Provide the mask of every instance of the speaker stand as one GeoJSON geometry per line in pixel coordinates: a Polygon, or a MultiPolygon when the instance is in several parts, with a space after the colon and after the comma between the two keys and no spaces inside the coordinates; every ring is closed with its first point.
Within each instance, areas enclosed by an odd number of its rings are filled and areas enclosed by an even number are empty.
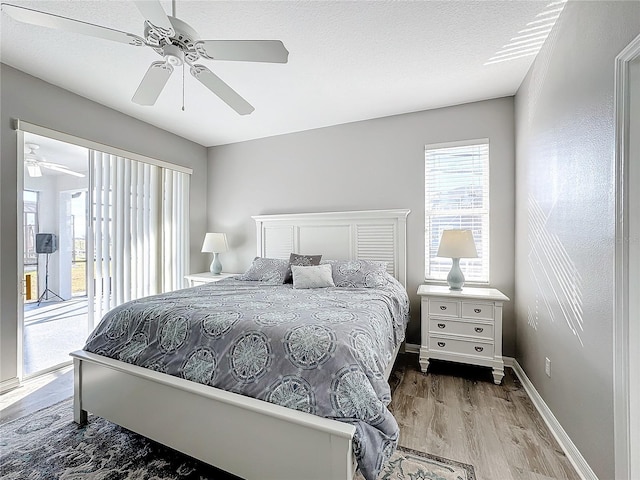
{"type": "Polygon", "coordinates": [[[64,301],[62,297],[53,291],[48,287],[49,269],[49,258],[50,254],[47,252],[46,260],[45,289],[38,299],[37,305],[39,306],[42,301],[50,300],[49,293],[53,296],[58,298],[59,300],[64,301]]]}

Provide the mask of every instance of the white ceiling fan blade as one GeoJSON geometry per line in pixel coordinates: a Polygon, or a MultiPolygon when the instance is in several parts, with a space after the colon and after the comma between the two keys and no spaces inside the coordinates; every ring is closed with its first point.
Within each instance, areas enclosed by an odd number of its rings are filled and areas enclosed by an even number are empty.
{"type": "Polygon", "coordinates": [[[85,174],[80,173],[69,169],[63,166],[59,166],[56,164],[52,164],[41,162],[40,162],[39,166],[52,170],[67,174],[78,177],[85,177],[85,174]]]}
{"type": "Polygon", "coordinates": [[[57,163],[46,161],[43,156],[42,160],[37,160],[36,163],[42,166],[47,167],[69,168],[65,165],[57,163]]]}
{"type": "Polygon", "coordinates": [[[140,12],[148,22],[161,31],[160,33],[167,37],[173,37],[175,33],[174,29],[161,4],[156,0],[141,0],[135,1],[134,2],[140,12]]]}
{"type": "Polygon", "coordinates": [[[190,73],[205,86],[236,111],[239,115],[247,115],[254,111],[254,107],[250,104],[216,75],[203,65],[197,64],[191,67],[190,73]]]}
{"type": "Polygon", "coordinates": [[[13,5],[7,4],[2,4],[2,10],[16,20],[21,22],[50,28],[64,30],[132,45],[137,46],[147,45],[143,38],[132,34],[104,27],[73,19],[13,5]]]}
{"type": "Polygon", "coordinates": [[[240,61],[280,63],[287,63],[289,53],[282,42],[278,40],[204,40],[197,42],[196,47],[197,52],[203,57],[215,60],[240,61]]]}
{"type": "Polygon", "coordinates": [[[142,80],[132,99],[133,102],[143,106],[150,106],[154,105],[158,97],[165,86],[169,78],[173,71],[173,67],[169,64],[165,62],[160,61],[158,62],[153,62],[150,66],[142,80]]]}
{"type": "Polygon", "coordinates": [[[36,163],[43,166],[50,166],[65,167],[64,165],[52,162],[46,161],[43,156],[41,160],[35,160],[36,163]]]}

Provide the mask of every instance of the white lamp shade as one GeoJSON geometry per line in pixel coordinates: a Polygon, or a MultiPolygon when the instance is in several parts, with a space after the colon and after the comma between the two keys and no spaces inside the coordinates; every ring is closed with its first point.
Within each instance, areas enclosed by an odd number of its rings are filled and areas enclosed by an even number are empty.
{"type": "Polygon", "coordinates": [[[455,258],[477,258],[478,256],[471,230],[444,230],[442,234],[437,254],[438,257],[455,258]]]}
{"type": "Polygon", "coordinates": [[[212,253],[220,253],[228,251],[228,246],[226,236],[224,233],[206,233],[201,252],[212,253]]]}

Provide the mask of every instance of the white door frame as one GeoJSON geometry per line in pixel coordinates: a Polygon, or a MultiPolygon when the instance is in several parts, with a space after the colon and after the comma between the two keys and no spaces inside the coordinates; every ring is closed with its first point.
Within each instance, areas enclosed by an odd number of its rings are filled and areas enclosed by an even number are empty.
{"type": "MultiPolygon", "coordinates": [[[[18,252],[17,253],[17,261],[18,285],[21,285],[18,289],[17,320],[17,363],[16,375],[18,382],[22,382],[23,376],[23,367],[24,361],[23,357],[24,339],[24,299],[25,293],[22,284],[24,277],[24,166],[24,132],[21,130],[17,130],[17,181],[18,191],[17,208],[18,212],[17,239],[18,252]]],[[[40,294],[37,287],[36,295],[40,294]]]]}
{"type": "MultiPolygon", "coordinates": [[[[17,210],[17,242],[18,250],[17,254],[18,290],[17,331],[17,370],[16,374],[18,385],[25,380],[24,363],[24,300],[25,294],[23,285],[24,273],[24,170],[22,166],[24,162],[25,148],[24,132],[27,132],[68,143],[74,143],[68,141],[71,137],[61,139],[59,132],[20,121],[13,121],[17,136],[17,183],[18,187],[17,210]]],[[[94,329],[93,273],[93,263],[87,257],[87,268],[86,272],[87,282],[88,314],[88,333],[94,329]]],[[[69,358],[66,363],[54,365],[37,372],[31,372],[27,377],[44,374],[71,364],[73,359],[69,358]]],[[[91,202],[91,192],[92,166],[87,155],[87,164],[89,168],[89,177],[87,194],[89,203],[91,202]]],[[[93,237],[87,237],[86,249],[92,248],[86,252],[93,252],[93,237]]],[[[87,218],[87,225],[90,229],[91,219],[87,218]]],[[[85,213],[88,217],[90,209],[85,213]]],[[[87,235],[93,231],[88,230],[87,235]]],[[[41,292],[36,291],[36,296],[41,292]]]]}
{"type": "Polygon", "coordinates": [[[640,463],[631,452],[640,452],[640,364],[640,302],[636,289],[640,284],[640,269],[637,264],[640,257],[640,238],[638,234],[640,211],[640,197],[630,187],[636,189],[640,182],[640,154],[631,149],[630,126],[630,84],[629,67],[632,61],[640,58],[640,34],[615,59],[615,100],[616,152],[615,175],[616,179],[615,262],[614,351],[614,403],[615,477],[619,480],[628,480],[640,477],[640,463]]]}

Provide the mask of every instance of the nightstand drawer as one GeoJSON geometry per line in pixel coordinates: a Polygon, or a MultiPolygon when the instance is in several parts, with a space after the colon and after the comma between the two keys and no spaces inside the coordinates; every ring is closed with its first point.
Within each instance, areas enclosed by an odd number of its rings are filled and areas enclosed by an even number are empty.
{"type": "Polygon", "coordinates": [[[462,335],[482,339],[494,341],[494,330],[493,325],[459,321],[460,320],[447,320],[431,318],[429,324],[429,331],[434,334],[462,335]]]}
{"type": "Polygon", "coordinates": [[[429,301],[429,315],[447,316],[456,317],[460,317],[460,302],[444,300],[434,299],[429,301]]]}
{"type": "Polygon", "coordinates": [[[489,343],[478,342],[458,340],[454,340],[447,338],[440,338],[432,335],[429,339],[429,351],[436,353],[438,352],[477,356],[481,357],[492,358],[494,354],[494,348],[493,344],[489,343]]]}
{"type": "Polygon", "coordinates": [[[489,320],[494,320],[494,308],[493,304],[481,303],[474,303],[462,302],[462,317],[467,318],[489,320]]]}

